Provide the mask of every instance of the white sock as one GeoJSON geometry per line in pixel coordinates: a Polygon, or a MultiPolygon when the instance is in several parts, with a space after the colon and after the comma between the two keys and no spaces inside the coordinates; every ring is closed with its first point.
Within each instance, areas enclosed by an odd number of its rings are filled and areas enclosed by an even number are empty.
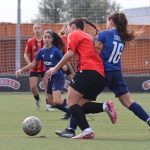
{"type": "Polygon", "coordinates": [[[149,122],[150,121],[150,117],[149,117],[146,122],[149,122]]]}
{"type": "Polygon", "coordinates": [[[103,104],[103,110],[105,111],[107,107],[107,103],[105,101],[103,104]]]}
{"type": "Polygon", "coordinates": [[[47,104],[47,108],[51,108],[53,107],[49,104],[47,104]]]}
{"type": "Polygon", "coordinates": [[[86,132],[93,131],[91,128],[87,128],[84,130],[82,130],[86,132]]]}

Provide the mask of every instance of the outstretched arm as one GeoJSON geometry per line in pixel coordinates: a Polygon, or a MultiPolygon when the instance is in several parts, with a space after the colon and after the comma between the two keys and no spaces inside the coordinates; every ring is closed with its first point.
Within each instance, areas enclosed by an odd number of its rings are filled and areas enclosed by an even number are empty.
{"type": "Polygon", "coordinates": [[[32,63],[30,63],[24,67],[20,69],[17,71],[16,72],[16,77],[18,78],[21,74],[22,72],[36,66],[37,62],[37,61],[34,60],[32,63]]]}

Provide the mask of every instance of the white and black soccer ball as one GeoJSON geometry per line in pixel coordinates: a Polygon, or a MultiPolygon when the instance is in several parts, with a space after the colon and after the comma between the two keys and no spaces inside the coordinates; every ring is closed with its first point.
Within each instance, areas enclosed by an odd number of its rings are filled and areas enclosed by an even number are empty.
{"type": "Polygon", "coordinates": [[[30,116],[30,117],[25,118],[23,122],[23,130],[26,134],[30,136],[34,136],[38,134],[41,130],[42,126],[42,124],[39,118],[38,118],[34,116],[30,116]]]}

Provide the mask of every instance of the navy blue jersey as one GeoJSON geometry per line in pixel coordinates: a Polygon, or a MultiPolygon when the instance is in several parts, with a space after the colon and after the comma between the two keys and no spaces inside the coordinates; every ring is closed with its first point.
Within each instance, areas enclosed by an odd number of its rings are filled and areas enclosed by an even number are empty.
{"type": "Polygon", "coordinates": [[[124,42],[123,42],[118,34],[117,30],[115,29],[110,29],[112,30],[107,30],[103,31],[98,34],[98,41],[102,43],[103,43],[103,48],[101,54],[100,54],[102,59],[103,59],[105,71],[116,70],[121,70],[121,56],[124,49],[124,44],[125,46],[124,42]]]}
{"type": "MultiPolygon", "coordinates": [[[[41,60],[43,60],[44,63],[46,67],[46,71],[55,66],[56,66],[63,56],[60,50],[54,46],[50,47],[52,48],[47,49],[44,47],[41,49],[40,50],[38,54],[36,55],[35,59],[37,62],[41,60]]],[[[61,69],[60,69],[53,75],[63,75],[63,73],[61,69]]]]}

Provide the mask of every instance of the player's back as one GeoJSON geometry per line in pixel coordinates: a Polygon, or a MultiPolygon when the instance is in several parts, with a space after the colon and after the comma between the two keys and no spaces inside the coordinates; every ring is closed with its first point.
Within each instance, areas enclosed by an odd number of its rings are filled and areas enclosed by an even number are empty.
{"type": "Polygon", "coordinates": [[[99,33],[99,37],[98,38],[103,44],[104,45],[101,53],[101,56],[103,60],[105,69],[106,71],[113,70],[121,70],[121,56],[124,49],[124,43],[121,39],[116,29],[112,29],[110,30],[106,30],[102,32],[99,33]]]}

